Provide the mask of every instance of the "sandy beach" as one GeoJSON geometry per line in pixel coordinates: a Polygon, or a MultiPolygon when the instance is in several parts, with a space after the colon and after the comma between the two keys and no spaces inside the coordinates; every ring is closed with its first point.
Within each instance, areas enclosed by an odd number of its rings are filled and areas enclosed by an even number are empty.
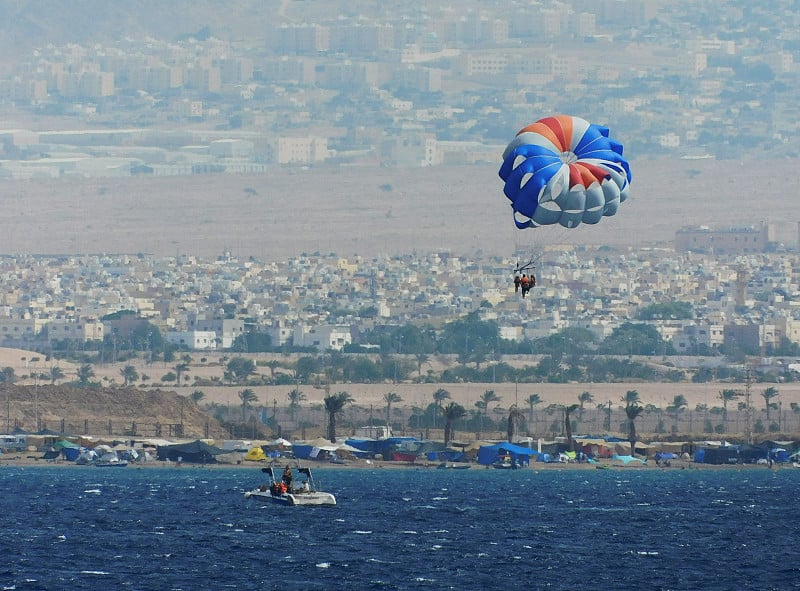
{"type": "MultiPolygon", "coordinates": [[[[289,465],[309,466],[315,471],[328,470],[437,470],[441,462],[435,461],[401,462],[370,460],[350,460],[343,464],[293,459],[280,459],[273,462],[255,462],[199,464],[186,463],[180,464],[168,461],[153,461],[129,463],[125,470],[248,470],[253,472],[255,481],[260,479],[261,469],[272,465],[277,468],[289,465]]],[[[601,459],[594,463],[554,463],[534,462],[521,470],[530,471],[557,471],[561,470],[580,471],[610,470],[619,471],[644,470],[706,470],[710,471],[727,470],[747,471],[754,470],[761,471],[768,470],[777,471],[798,469],[791,463],[768,465],[742,464],[719,465],[698,463],[685,459],[672,459],[668,467],[657,465],[653,458],[643,463],[636,461],[625,464],[621,460],[609,459],[601,459]]],[[[35,458],[39,453],[25,452],[20,454],[5,454],[0,457],[0,468],[34,469],[45,468],[96,470],[94,466],[80,465],[65,460],[51,461],[35,458]]],[[[493,467],[471,462],[469,470],[494,470],[493,467]]]]}

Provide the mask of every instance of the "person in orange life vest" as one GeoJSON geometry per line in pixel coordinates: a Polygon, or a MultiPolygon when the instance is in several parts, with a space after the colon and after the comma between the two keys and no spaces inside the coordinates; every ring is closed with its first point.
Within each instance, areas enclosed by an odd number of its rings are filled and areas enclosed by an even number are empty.
{"type": "Polygon", "coordinates": [[[526,274],[523,274],[520,281],[522,299],[523,297],[524,299],[530,288],[530,280],[526,274]]]}

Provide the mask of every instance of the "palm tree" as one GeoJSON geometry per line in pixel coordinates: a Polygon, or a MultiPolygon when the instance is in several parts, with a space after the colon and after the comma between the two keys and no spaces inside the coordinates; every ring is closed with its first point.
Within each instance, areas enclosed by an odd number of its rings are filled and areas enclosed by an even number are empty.
{"type": "Polygon", "coordinates": [[[196,406],[197,405],[202,401],[202,400],[205,396],[205,393],[199,390],[196,390],[191,393],[190,398],[196,406]]]}
{"type": "Polygon", "coordinates": [[[639,404],[640,401],[638,392],[635,390],[628,390],[622,398],[622,402],[624,402],[626,406],[633,404],[639,404]]]}
{"type": "Polygon", "coordinates": [[[450,394],[446,389],[438,388],[433,394],[433,398],[435,406],[434,410],[433,423],[433,428],[436,428],[436,421],[438,413],[438,409],[442,406],[443,401],[450,398],[450,394]]]}
{"type": "Polygon", "coordinates": [[[120,373],[123,378],[123,387],[125,387],[139,379],[139,375],[138,373],[133,365],[127,365],[122,369],[120,369],[120,373]]]}
{"type": "Polygon", "coordinates": [[[597,409],[603,410],[605,414],[604,424],[604,428],[607,432],[611,430],[612,416],[612,401],[609,400],[607,403],[600,403],[597,405],[597,409]]]}
{"type": "Polygon", "coordinates": [[[55,385],[57,381],[64,378],[64,373],[59,366],[54,366],[50,368],[50,379],[51,385],[55,385]]]}
{"type": "Polygon", "coordinates": [[[429,357],[426,353],[420,352],[415,354],[415,358],[417,363],[418,369],[418,376],[422,377],[421,376],[421,369],[422,365],[428,363],[429,357]]]}
{"type": "Polygon", "coordinates": [[[723,402],[723,420],[727,430],[727,407],[728,403],[738,398],[741,394],[737,390],[733,389],[723,389],[718,396],[723,402]]]}
{"type": "Polygon", "coordinates": [[[7,384],[11,384],[15,382],[16,378],[14,370],[11,366],[5,366],[0,373],[0,381],[7,384]]]}
{"type": "Polygon", "coordinates": [[[525,417],[524,412],[515,405],[512,405],[509,410],[507,421],[507,441],[512,444],[513,442],[516,426],[523,421],[525,417]]]}
{"type": "Polygon", "coordinates": [[[667,406],[666,410],[672,413],[674,422],[673,425],[673,433],[677,433],[678,429],[679,414],[689,405],[684,395],[675,395],[673,401],[667,406]]]}
{"type": "MultiPolygon", "coordinates": [[[[708,414],[709,408],[707,404],[703,403],[697,403],[693,412],[702,414],[703,422],[703,427],[701,432],[705,433],[706,426],[706,422],[708,414]]],[[[690,412],[690,422],[692,416],[690,412]]],[[[691,421],[690,426],[691,428],[691,421]]]]}
{"type": "MultiPolygon", "coordinates": [[[[494,390],[486,390],[481,396],[479,400],[475,404],[475,406],[482,410],[484,414],[484,416],[488,418],[488,412],[489,404],[493,402],[500,402],[501,398],[497,396],[494,390]]],[[[483,426],[483,422],[481,422],[481,429],[483,426]]]]}
{"type": "Polygon", "coordinates": [[[573,405],[563,406],[564,418],[564,422],[565,434],[567,439],[569,451],[574,451],[574,442],[572,438],[571,413],[578,409],[580,405],[576,404],[571,404],[573,405]]]}
{"type": "Polygon", "coordinates": [[[421,419],[425,411],[420,407],[412,404],[411,409],[411,416],[409,419],[409,426],[413,428],[419,428],[421,423],[421,419]]]}
{"type": "Polygon", "coordinates": [[[593,395],[588,391],[584,391],[578,396],[579,406],[579,421],[582,422],[583,420],[584,405],[588,403],[593,403],[594,399],[593,395]]]}
{"type": "Polygon", "coordinates": [[[635,454],[635,447],[637,436],[635,425],[635,419],[639,417],[645,408],[634,402],[625,406],[625,411],[628,422],[628,440],[630,444],[630,452],[632,456],[635,454]]]}
{"type": "Polygon", "coordinates": [[[268,360],[265,364],[270,370],[270,380],[274,382],[275,376],[275,369],[283,365],[281,361],[277,360],[268,360]]]}
{"type": "Polygon", "coordinates": [[[226,364],[225,378],[231,381],[235,381],[238,383],[244,383],[250,376],[256,372],[255,362],[251,359],[247,359],[242,357],[234,357],[226,364]]]}
{"type": "Polygon", "coordinates": [[[343,413],[344,406],[353,401],[349,393],[343,391],[325,396],[324,401],[325,409],[328,415],[328,438],[332,443],[336,443],[336,418],[343,413]]]}
{"type": "Polygon", "coordinates": [[[466,415],[466,410],[459,404],[455,402],[451,402],[443,408],[443,415],[445,419],[444,438],[444,444],[446,447],[449,443],[453,432],[453,423],[466,415]]]}
{"type": "Polygon", "coordinates": [[[257,396],[253,390],[248,388],[237,393],[242,403],[242,423],[246,422],[246,413],[247,409],[251,404],[257,400],[257,396]]]}
{"type": "Polygon", "coordinates": [[[774,387],[770,386],[765,389],[761,392],[761,396],[764,398],[765,404],[766,418],[768,422],[770,419],[771,399],[779,395],[779,391],[774,387]]]}
{"type": "Polygon", "coordinates": [[[84,386],[88,384],[91,378],[95,376],[94,370],[90,364],[84,364],[79,367],[77,371],[77,376],[79,384],[84,386]]]}
{"type": "Polygon", "coordinates": [[[174,368],[176,375],[176,382],[179,387],[181,384],[181,375],[189,370],[189,363],[184,362],[177,364],[174,368]]]}
{"type": "Polygon", "coordinates": [[[529,410],[529,416],[528,421],[531,427],[533,426],[534,408],[537,405],[543,402],[538,394],[530,394],[525,401],[528,406],[529,410]]]}
{"type": "Polygon", "coordinates": [[[299,408],[302,401],[306,400],[304,393],[297,388],[293,388],[287,395],[289,402],[289,407],[291,420],[294,422],[296,412],[299,408]]]}
{"type": "Polygon", "coordinates": [[[383,397],[386,404],[386,424],[389,425],[391,424],[391,408],[393,403],[399,403],[403,400],[401,396],[395,392],[388,392],[383,397]]]}

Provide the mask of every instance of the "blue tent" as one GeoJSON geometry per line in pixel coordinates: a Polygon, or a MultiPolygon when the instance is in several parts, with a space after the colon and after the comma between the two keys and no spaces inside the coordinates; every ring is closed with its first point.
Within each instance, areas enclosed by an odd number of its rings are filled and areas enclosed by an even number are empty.
{"type": "Polygon", "coordinates": [[[699,448],[696,452],[694,458],[694,463],[716,464],[714,465],[729,464],[735,464],[739,462],[739,451],[737,446],[726,446],[718,448],[710,447],[699,448]]]}
{"type": "Polygon", "coordinates": [[[777,447],[769,450],[769,458],[776,462],[783,463],[789,461],[789,452],[783,448],[777,447]]]}
{"type": "Polygon", "coordinates": [[[539,454],[538,452],[529,448],[520,446],[507,442],[503,442],[487,446],[481,446],[478,451],[477,460],[479,464],[486,465],[490,465],[494,463],[498,460],[508,455],[519,463],[525,465],[530,463],[531,458],[536,458],[539,454]]]}
{"type": "Polygon", "coordinates": [[[451,450],[443,450],[437,451],[428,452],[425,456],[428,461],[464,462],[468,461],[466,455],[463,451],[451,450]]]}
{"type": "Polygon", "coordinates": [[[199,440],[193,442],[187,443],[157,446],[157,459],[160,461],[178,461],[190,463],[215,463],[217,455],[228,453],[224,450],[207,444],[199,440]]]}
{"type": "Polygon", "coordinates": [[[413,437],[392,437],[380,440],[370,439],[360,439],[352,438],[346,440],[346,444],[356,448],[370,455],[381,454],[386,459],[391,459],[391,453],[401,446],[411,444],[419,441],[413,437]]]}

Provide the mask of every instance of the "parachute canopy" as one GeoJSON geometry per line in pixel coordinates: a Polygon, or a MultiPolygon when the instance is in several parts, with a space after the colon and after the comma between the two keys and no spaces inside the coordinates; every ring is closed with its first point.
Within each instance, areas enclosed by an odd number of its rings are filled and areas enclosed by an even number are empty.
{"type": "Polygon", "coordinates": [[[520,130],[504,151],[499,175],[505,183],[504,192],[511,202],[517,228],[525,228],[556,224],[571,228],[583,223],[596,224],[605,216],[615,215],[621,203],[627,200],[631,178],[629,163],[624,159],[622,145],[610,138],[608,128],[592,124],[578,117],[558,115],[541,119],[520,130]]]}

